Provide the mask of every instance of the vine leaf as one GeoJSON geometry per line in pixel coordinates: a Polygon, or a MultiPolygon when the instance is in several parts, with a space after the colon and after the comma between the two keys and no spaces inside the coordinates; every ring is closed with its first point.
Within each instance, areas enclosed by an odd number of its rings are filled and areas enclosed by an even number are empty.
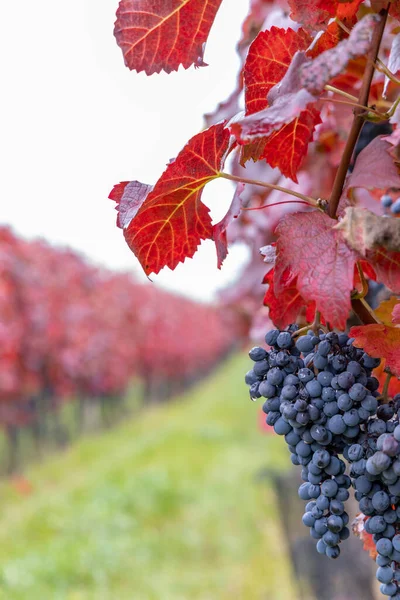
{"type": "Polygon", "coordinates": [[[301,309],[308,304],[301,295],[296,284],[296,279],[291,279],[289,271],[284,272],[282,276],[282,282],[280,293],[276,293],[274,283],[274,269],[271,269],[264,278],[263,282],[269,285],[268,289],[264,297],[264,305],[269,308],[269,317],[278,328],[283,328],[296,321],[296,319],[301,309]]]}
{"type": "Polygon", "coordinates": [[[349,335],[353,338],[355,338],[353,343],[356,347],[363,348],[369,355],[373,357],[386,359],[386,366],[395,376],[400,377],[400,354],[399,350],[400,342],[400,327],[393,327],[382,324],[372,324],[374,325],[359,326],[351,327],[349,335]]]}
{"type": "Polygon", "coordinates": [[[346,243],[341,233],[333,228],[337,221],[318,211],[297,213],[283,217],[276,230],[278,237],[274,284],[277,294],[281,293],[282,287],[291,281],[284,278],[288,270],[293,281],[297,276],[296,286],[300,293],[307,302],[315,300],[317,309],[333,327],[344,328],[350,309],[350,292],[353,288],[354,268],[357,255],[346,243]]]}
{"type": "Polygon", "coordinates": [[[289,0],[289,6],[291,9],[290,17],[294,20],[312,29],[323,28],[330,18],[336,17],[341,20],[354,16],[363,0],[350,0],[346,1],[334,0],[289,0]]]}
{"type": "Polygon", "coordinates": [[[116,210],[118,211],[117,222],[117,226],[122,229],[128,227],[132,219],[136,215],[152,188],[152,186],[135,181],[130,182],[122,182],[114,187],[109,196],[109,198],[117,202],[116,210]]]}
{"type": "Polygon", "coordinates": [[[165,266],[173,269],[186,258],[192,257],[201,241],[212,238],[213,232],[209,210],[200,200],[204,186],[209,182],[218,177],[226,156],[230,139],[229,130],[222,124],[218,124],[194,136],[179,154],[175,160],[171,162],[152,190],[148,194],[137,213],[124,229],[125,240],[140,262],[146,274],[157,273],[165,266]]]}
{"type": "Polygon", "coordinates": [[[400,313],[400,304],[398,299],[395,295],[389,298],[389,299],[382,302],[381,303],[378,308],[375,309],[375,314],[382,323],[390,326],[394,323],[398,322],[396,319],[398,313],[400,313]]]}
{"type": "Polygon", "coordinates": [[[217,265],[220,270],[223,263],[228,254],[227,228],[231,221],[239,215],[241,207],[241,195],[246,185],[240,182],[236,187],[235,193],[230,206],[226,214],[221,221],[213,226],[213,238],[216,246],[217,256],[217,265]]]}
{"type": "Polygon", "coordinates": [[[249,48],[244,68],[245,100],[246,114],[252,114],[268,107],[267,96],[270,90],[281,81],[288,69],[295,53],[300,50],[305,51],[311,43],[312,37],[302,29],[297,30],[273,27],[269,30],[260,32],[249,48]]]}
{"type": "Polygon", "coordinates": [[[382,247],[389,251],[400,251],[400,221],[397,219],[387,218],[376,214],[366,209],[359,207],[349,207],[345,209],[343,217],[335,228],[342,231],[344,237],[349,245],[363,256],[366,256],[366,252],[375,248],[382,247]]]}
{"type": "MultiPolygon", "coordinates": [[[[370,47],[374,26],[380,17],[369,14],[354,27],[348,39],[343,40],[333,48],[329,49],[312,59],[302,50],[295,51],[289,66],[279,67],[285,72],[279,84],[269,88],[269,80],[261,88],[264,93],[267,88],[267,106],[236,120],[231,125],[231,130],[240,144],[250,144],[257,142],[253,154],[247,150],[244,157],[256,159],[263,158],[266,140],[275,132],[296,120],[292,129],[292,138],[284,149],[291,157],[290,146],[297,149],[294,155],[297,159],[286,164],[287,156],[282,162],[275,154],[277,145],[271,144],[273,160],[266,155],[267,161],[273,166],[283,167],[282,173],[293,178],[305,155],[315,127],[320,121],[319,112],[312,106],[324,91],[325,85],[332,79],[344,71],[350,60],[366,54],[370,47]],[[307,120],[300,124],[300,117],[307,108],[308,112],[307,120]],[[301,143],[294,144],[297,135],[301,143]]],[[[262,105],[259,98],[260,94],[250,76],[250,95],[248,94],[247,102],[252,109],[262,105]]],[[[258,45],[257,41],[262,34],[258,35],[251,48],[255,47],[253,53],[257,55],[269,49],[264,36],[261,41],[258,45]]],[[[250,66],[258,73],[259,69],[255,69],[257,62],[254,57],[250,62],[250,66]]],[[[260,58],[260,73],[266,61],[260,58]]],[[[304,43],[304,33],[298,44],[304,43]]],[[[266,69],[267,75],[269,70],[267,65],[266,69]]],[[[287,131],[282,134],[287,135],[287,131]]]]}
{"type": "Polygon", "coordinates": [[[391,252],[381,247],[371,251],[367,251],[366,258],[373,268],[376,274],[378,280],[396,294],[400,294],[400,252],[391,252]]]}
{"type": "Polygon", "coordinates": [[[163,70],[168,73],[176,71],[181,63],[185,69],[192,65],[199,66],[206,66],[203,60],[204,47],[217,12],[222,0],[121,0],[118,8],[114,31],[117,42],[123,53],[126,66],[131,70],[144,71],[149,75],[163,70]]]}
{"type": "Polygon", "coordinates": [[[356,187],[360,187],[368,189],[375,189],[400,188],[400,177],[394,161],[389,151],[394,147],[381,136],[377,136],[360,152],[355,163],[354,169],[345,185],[347,189],[356,187]]]}
{"type": "MultiPolygon", "coordinates": [[[[306,50],[310,44],[312,39],[304,30],[300,29],[296,32],[289,28],[284,29],[271,26],[271,30],[260,32],[250,47],[244,69],[246,115],[251,115],[268,107],[267,95],[272,88],[279,83],[287,71],[296,52],[300,50],[306,50]]],[[[244,147],[242,154],[242,165],[251,158],[255,160],[265,159],[273,167],[278,167],[285,176],[289,177],[297,183],[296,175],[307,152],[308,145],[312,139],[315,127],[320,121],[319,112],[314,109],[302,111],[291,123],[278,126],[278,130],[273,132],[269,137],[265,137],[244,147]]]]}

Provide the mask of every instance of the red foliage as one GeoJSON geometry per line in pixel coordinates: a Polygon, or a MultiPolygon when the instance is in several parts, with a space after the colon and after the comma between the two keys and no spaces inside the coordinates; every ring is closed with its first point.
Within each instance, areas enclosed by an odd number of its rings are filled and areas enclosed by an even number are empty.
{"type": "Polygon", "coordinates": [[[355,338],[354,345],[362,348],[373,357],[381,358],[385,360],[385,365],[390,371],[394,375],[400,379],[400,328],[398,325],[400,314],[400,304],[396,304],[393,308],[391,317],[391,321],[388,325],[387,313],[396,301],[394,297],[392,300],[386,303],[389,306],[382,306],[376,312],[380,319],[384,321],[382,324],[352,327],[350,331],[350,335],[355,338]]]}
{"type": "MultiPolygon", "coordinates": [[[[126,238],[147,273],[157,272],[165,265],[173,268],[186,257],[192,256],[202,239],[213,238],[216,243],[219,267],[227,255],[229,242],[244,242],[250,250],[252,262],[243,272],[236,287],[225,292],[226,305],[239,304],[241,314],[255,332],[270,319],[281,328],[297,319],[308,323],[318,310],[329,327],[345,328],[352,308],[357,309],[356,294],[365,296],[367,279],[382,283],[395,294],[400,294],[400,253],[397,247],[384,241],[365,247],[364,255],[350,247],[336,226],[346,207],[358,206],[390,219],[393,214],[379,202],[382,194],[390,193],[396,200],[400,190],[399,110],[396,106],[398,87],[375,68],[369,81],[371,65],[377,56],[399,75],[398,3],[391,3],[388,17],[384,13],[388,4],[379,0],[335,0],[252,0],[238,46],[241,65],[234,91],[207,119],[210,124],[221,118],[230,120],[225,124],[218,123],[192,139],[151,190],[137,212],[137,197],[130,203],[127,189],[118,187],[112,192],[119,208],[126,238]],[[224,175],[240,182],[230,209],[221,223],[213,224],[200,198],[204,185],[220,175],[228,152],[232,158],[224,175]],[[364,128],[376,128],[377,133],[355,152],[356,140],[355,127],[359,118],[370,122],[364,128]],[[258,249],[276,243],[276,256],[266,254],[267,269],[262,262],[258,249]],[[264,303],[268,310],[259,309],[264,294],[260,285],[266,269],[264,303]],[[288,18],[288,11],[298,25],[296,32],[288,18]],[[240,98],[243,91],[245,112],[240,112],[240,98]]],[[[357,328],[357,341],[373,354],[382,356],[397,374],[400,351],[398,313],[391,322],[357,328]]],[[[166,62],[170,61],[169,34],[160,28],[158,47],[166,62]]],[[[133,17],[133,27],[140,26],[141,20],[133,17]]],[[[143,5],[150,8],[151,0],[143,0],[143,5]]],[[[139,60],[148,59],[144,50],[139,60]]]]}
{"type": "MultiPolygon", "coordinates": [[[[205,185],[217,177],[224,163],[229,143],[229,131],[221,124],[214,126],[192,138],[175,160],[170,163],[162,176],[143,202],[134,218],[125,224],[124,234],[128,244],[139,260],[146,274],[158,273],[165,265],[173,269],[186,258],[192,257],[201,241],[212,238],[213,233],[209,210],[201,201],[201,195],[205,185]]],[[[141,184],[141,195],[146,186],[141,184]]],[[[119,211],[123,207],[120,202],[119,211]]]]}
{"type": "Polygon", "coordinates": [[[187,68],[192,65],[201,66],[205,65],[203,60],[204,48],[208,35],[222,0],[172,0],[168,2],[161,0],[120,0],[114,32],[118,44],[123,52],[126,66],[132,70],[140,71],[144,70],[147,74],[158,73],[162,70],[168,73],[177,70],[180,64],[187,68]]]}
{"type": "Polygon", "coordinates": [[[350,292],[353,288],[353,278],[356,255],[354,251],[348,247],[339,232],[333,229],[334,221],[327,216],[317,211],[309,213],[291,215],[282,219],[277,229],[278,238],[277,247],[277,259],[275,273],[275,286],[278,291],[297,276],[297,288],[306,301],[315,301],[317,310],[321,312],[327,322],[335,327],[344,328],[350,309],[350,292]],[[288,270],[292,278],[283,277],[288,270]],[[291,240],[291,245],[286,243],[287,238],[291,240]]]}

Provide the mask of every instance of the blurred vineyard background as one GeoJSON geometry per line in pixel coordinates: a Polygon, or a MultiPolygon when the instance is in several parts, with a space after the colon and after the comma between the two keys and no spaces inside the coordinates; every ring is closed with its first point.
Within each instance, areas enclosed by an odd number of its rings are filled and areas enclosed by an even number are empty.
{"type": "Polygon", "coordinates": [[[43,241],[26,241],[4,226],[0,231],[0,349],[1,499],[0,599],[123,599],[254,598],[274,597],[278,600],[292,599],[290,564],[283,540],[274,486],[265,486],[263,472],[277,473],[289,467],[281,441],[265,435],[257,425],[258,408],[249,402],[243,378],[247,360],[238,353],[244,343],[240,321],[231,313],[172,294],[148,284],[139,284],[128,274],[115,274],[92,265],[73,251],[55,248],[43,241]]]}
{"type": "Polygon", "coordinates": [[[117,274],[92,266],[82,257],[70,250],[57,249],[42,241],[26,241],[14,235],[9,228],[0,228],[0,422],[4,432],[0,468],[3,474],[16,472],[26,460],[41,456],[48,448],[67,445],[82,432],[110,425],[141,405],[163,401],[192,385],[204,376],[239,345],[238,330],[225,314],[216,308],[174,295],[149,284],[137,284],[129,274],[117,274]]]}

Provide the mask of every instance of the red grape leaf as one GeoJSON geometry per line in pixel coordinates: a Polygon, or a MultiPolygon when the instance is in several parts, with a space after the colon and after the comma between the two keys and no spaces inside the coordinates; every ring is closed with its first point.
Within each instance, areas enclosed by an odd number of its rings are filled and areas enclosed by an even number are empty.
{"type": "Polygon", "coordinates": [[[311,29],[318,29],[324,26],[330,18],[337,16],[340,20],[351,17],[356,13],[362,0],[350,0],[346,2],[335,0],[289,0],[289,5],[291,9],[290,17],[296,21],[311,29]]]}
{"type": "MultiPolygon", "coordinates": [[[[296,51],[288,68],[279,84],[269,89],[267,100],[269,106],[238,120],[231,124],[231,131],[236,137],[239,143],[247,144],[269,136],[298,117],[302,111],[318,100],[319,95],[323,92],[326,84],[344,70],[350,60],[367,53],[370,47],[372,35],[376,21],[379,17],[375,15],[367,14],[353,29],[348,39],[342,41],[335,47],[322,53],[313,60],[307,57],[303,51],[296,51]]],[[[302,151],[307,148],[307,141],[311,139],[317,116],[314,121],[306,130],[306,135],[303,140],[302,151]]],[[[263,156],[259,143],[254,149],[256,159],[263,156]]],[[[245,155],[247,157],[252,154],[247,151],[245,155]]],[[[301,164],[302,155],[297,161],[301,164]]]]}
{"type": "Polygon", "coordinates": [[[283,175],[292,179],[294,182],[298,183],[296,175],[307,153],[309,143],[313,140],[313,135],[316,125],[321,124],[320,112],[311,107],[301,112],[298,117],[275,132],[266,139],[261,158],[265,158],[269,165],[273,167],[278,167],[283,175]]]}
{"type": "Polygon", "coordinates": [[[283,217],[276,230],[278,236],[277,247],[277,260],[275,270],[275,288],[279,294],[284,285],[290,283],[283,278],[288,269],[293,280],[297,276],[297,287],[300,293],[307,302],[315,300],[316,304],[316,309],[322,313],[326,321],[335,327],[344,328],[350,309],[350,292],[353,288],[354,272],[354,266],[357,256],[355,252],[347,246],[341,233],[333,228],[337,221],[318,211],[303,213],[297,213],[283,217]]]}
{"type": "MultiPolygon", "coordinates": [[[[268,106],[267,95],[270,90],[281,81],[289,67],[294,54],[299,50],[306,50],[312,39],[304,30],[300,29],[296,32],[291,29],[284,29],[273,27],[268,31],[264,31],[259,34],[250,47],[244,69],[246,114],[249,115],[262,110],[268,106]]],[[[282,126],[268,138],[258,140],[245,146],[242,152],[242,165],[251,158],[255,160],[265,159],[271,166],[279,168],[283,174],[297,182],[296,174],[307,152],[309,142],[312,140],[314,128],[320,121],[319,113],[312,109],[301,112],[299,116],[290,123],[282,126]]]]}
{"type": "Polygon", "coordinates": [[[396,294],[400,294],[400,252],[390,252],[383,248],[378,248],[378,249],[367,251],[366,258],[374,269],[378,280],[396,294]]]}
{"type": "Polygon", "coordinates": [[[151,190],[152,186],[138,182],[140,181],[133,181],[131,182],[122,182],[114,187],[109,196],[109,198],[117,202],[116,210],[118,211],[117,222],[117,226],[122,229],[126,228],[137,213],[151,190]]]}
{"type": "MultiPolygon", "coordinates": [[[[378,388],[382,389],[384,385],[387,378],[387,374],[385,371],[386,361],[383,359],[378,367],[373,370],[372,375],[378,379],[380,384],[378,388]]],[[[388,396],[393,397],[397,394],[400,394],[400,379],[392,377],[389,383],[388,396]]]]}
{"type": "Polygon", "coordinates": [[[400,309],[399,299],[395,296],[391,296],[388,300],[382,301],[379,307],[374,310],[376,316],[383,324],[391,326],[395,323],[393,316],[396,306],[400,309]]]}
{"type": "Polygon", "coordinates": [[[144,71],[149,75],[163,70],[168,73],[176,71],[181,63],[185,69],[192,65],[199,66],[204,66],[203,57],[204,47],[217,12],[222,0],[120,0],[115,24],[114,33],[118,44],[122,50],[126,66],[131,70],[144,71]]]}
{"type": "Polygon", "coordinates": [[[115,185],[110,193],[108,197],[112,200],[118,203],[121,201],[125,188],[129,183],[129,181],[125,181],[115,185]]]}
{"type": "Polygon", "coordinates": [[[268,107],[267,95],[272,88],[280,82],[288,69],[295,53],[300,50],[306,50],[313,39],[304,30],[300,29],[296,32],[290,28],[286,30],[272,26],[270,30],[260,32],[249,48],[244,68],[245,98],[246,115],[252,114],[268,107]]]}
{"type": "Polygon", "coordinates": [[[271,269],[267,274],[263,282],[269,284],[268,289],[264,297],[264,305],[269,308],[269,317],[278,328],[283,328],[296,321],[296,319],[301,309],[308,304],[301,295],[296,286],[296,280],[290,282],[290,272],[284,273],[282,279],[283,284],[281,293],[276,294],[274,287],[274,269],[271,269]]]}
{"type": "Polygon", "coordinates": [[[356,326],[351,328],[349,334],[354,340],[354,345],[362,349],[373,357],[386,359],[386,365],[395,376],[400,377],[400,327],[390,327],[383,324],[372,324],[374,325],[356,326]]]}
{"type": "Polygon", "coordinates": [[[138,212],[124,232],[127,243],[140,262],[146,274],[157,273],[165,266],[173,269],[187,257],[192,257],[202,239],[211,239],[213,233],[209,209],[201,201],[201,196],[204,186],[209,182],[218,177],[226,156],[230,140],[229,130],[222,124],[218,124],[194,136],[165,171],[149,194],[138,212]]]}
{"type": "Polygon", "coordinates": [[[236,188],[232,202],[226,214],[221,221],[213,226],[213,238],[216,246],[217,256],[217,265],[220,270],[223,262],[228,254],[228,246],[226,230],[231,221],[239,215],[241,206],[241,194],[244,190],[245,184],[239,183],[236,188]]]}
{"type": "Polygon", "coordinates": [[[316,95],[321,93],[328,82],[342,73],[345,69],[350,61],[359,57],[364,56],[369,52],[375,27],[380,18],[378,15],[368,14],[356,24],[352,30],[349,37],[339,42],[336,46],[325,51],[315,58],[302,65],[300,75],[294,74],[294,79],[299,81],[301,86],[305,88],[309,93],[316,95]]]}
{"type": "Polygon", "coordinates": [[[385,140],[382,136],[378,136],[371,141],[360,153],[357,158],[353,171],[346,183],[346,188],[362,187],[368,189],[386,189],[390,187],[400,188],[400,177],[394,161],[388,150],[392,150],[392,145],[385,140]]]}
{"type": "MultiPolygon", "coordinates": [[[[334,47],[343,40],[348,38],[348,33],[339,25],[337,21],[332,21],[326,29],[316,40],[311,49],[307,51],[307,55],[313,59],[323,52],[334,47]]],[[[346,26],[351,29],[357,21],[355,17],[351,20],[346,21],[346,26]]]]}

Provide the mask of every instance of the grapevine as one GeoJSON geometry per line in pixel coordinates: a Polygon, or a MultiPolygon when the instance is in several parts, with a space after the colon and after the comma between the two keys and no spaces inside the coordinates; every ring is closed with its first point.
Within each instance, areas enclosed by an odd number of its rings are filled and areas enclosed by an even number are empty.
{"type": "MultiPolygon", "coordinates": [[[[205,118],[208,128],[193,136],[152,187],[137,181],[119,183],[109,195],[117,204],[120,227],[127,243],[148,275],[167,267],[172,269],[195,253],[202,240],[214,240],[220,269],[233,242],[246,243],[252,258],[238,281],[220,296],[225,306],[241,315],[252,337],[259,339],[265,330],[268,349],[258,346],[249,352],[255,366],[245,375],[252,399],[263,397],[267,423],[287,441],[293,464],[301,466],[303,482],[298,495],[307,502],[303,520],[316,541],[317,551],[335,559],[350,532],[346,503],[354,486],[365,534],[373,536],[382,594],[400,599],[400,468],[399,401],[400,383],[400,94],[400,2],[365,0],[251,0],[238,48],[241,64],[235,91],[205,118]],[[222,221],[214,224],[202,199],[203,188],[217,178],[229,179],[236,187],[231,205],[222,221]]],[[[198,12],[198,0],[189,0],[176,9],[180,19],[159,0],[121,0],[114,32],[128,68],[150,74],[204,65],[205,44],[221,2],[206,1],[198,12]],[[151,27],[141,19],[149,8],[155,19],[151,27]],[[192,45],[185,43],[192,33],[192,45]]]]}

